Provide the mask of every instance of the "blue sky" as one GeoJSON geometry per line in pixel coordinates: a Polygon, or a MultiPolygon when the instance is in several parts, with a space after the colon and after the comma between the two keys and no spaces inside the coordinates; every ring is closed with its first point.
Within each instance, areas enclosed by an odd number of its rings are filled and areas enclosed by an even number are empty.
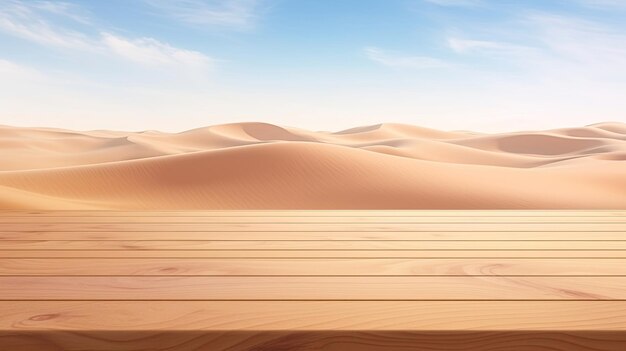
{"type": "Polygon", "coordinates": [[[464,129],[495,131],[579,126],[602,121],[626,121],[626,0],[270,0],[136,0],[78,1],[0,0],[0,124],[88,129],[160,130],[177,131],[208,125],[246,121],[259,121],[318,130],[334,130],[386,122],[406,123],[450,130],[464,129]]]}

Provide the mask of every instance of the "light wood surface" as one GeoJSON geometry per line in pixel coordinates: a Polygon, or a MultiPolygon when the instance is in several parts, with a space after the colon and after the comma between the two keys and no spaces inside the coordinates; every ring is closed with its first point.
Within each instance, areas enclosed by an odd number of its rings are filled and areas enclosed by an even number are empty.
{"type": "Polygon", "coordinates": [[[157,250],[186,250],[191,251],[210,250],[327,250],[358,251],[365,250],[390,250],[401,251],[424,250],[474,250],[478,251],[491,250],[626,250],[626,240],[620,241],[550,241],[546,240],[538,241],[470,241],[466,240],[448,241],[399,240],[389,241],[370,241],[366,240],[354,241],[293,241],[287,240],[275,241],[265,240],[233,241],[229,240],[213,241],[191,240],[144,241],[120,240],[61,241],[45,240],[35,241],[19,240],[2,240],[0,244],[0,250],[157,250]]]}
{"type": "Polygon", "coordinates": [[[370,217],[456,217],[460,216],[471,217],[534,217],[557,216],[574,217],[617,216],[626,216],[626,210],[201,210],[132,211],[68,210],[51,211],[47,210],[5,210],[0,214],[4,217],[23,216],[30,217],[34,216],[41,217],[128,217],[147,216],[200,217],[224,216],[235,217],[243,217],[247,216],[262,217],[370,217]]]}
{"type": "Polygon", "coordinates": [[[406,223],[413,224],[434,224],[457,223],[467,224],[486,223],[543,223],[547,224],[598,223],[617,223],[626,224],[626,219],[616,216],[563,216],[559,215],[547,216],[490,216],[383,216],[316,216],[312,215],[300,217],[288,216],[242,216],[238,217],[217,215],[211,216],[178,216],[171,214],[165,214],[158,216],[154,215],[118,216],[60,216],[56,217],[44,216],[39,217],[19,216],[3,216],[3,224],[41,223],[46,224],[96,224],[121,223],[120,218],[123,218],[123,223],[136,224],[170,224],[174,223],[187,224],[201,223],[206,224],[286,224],[290,223],[303,224],[334,224],[338,223],[349,224],[385,224],[389,223],[396,224],[406,223]]]}
{"type": "Polygon", "coordinates": [[[38,258],[100,258],[104,259],[125,258],[143,259],[148,258],[176,258],[181,259],[204,258],[315,258],[321,259],[336,258],[404,258],[408,259],[429,258],[570,258],[578,259],[603,258],[626,258],[626,250],[472,250],[192,250],[73,250],[2,250],[0,254],[0,259],[7,258],[21,258],[25,259],[38,258]]]}
{"type": "Polygon", "coordinates": [[[43,240],[66,241],[85,241],[89,240],[104,241],[134,240],[141,241],[172,241],[191,240],[210,241],[219,240],[242,241],[256,241],[260,240],[269,241],[283,240],[292,241],[323,241],[327,242],[344,241],[379,241],[414,240],[487,241],[586,241],[625,241],[624,232],[566,232],[521,231],[473,232],[438,232],[424,231],[402,232],[385,231],[379,232],[356,232],[352,231],[340,232],[255,232],[247,231],[230,232],[208,231],[187,232],[167,231],[133,232],[98,232],[78,231],[74,232],[56,231],[0,231],[0,240],[12,240],[39,241],[43,240]]]}
{"type": "Polygon", "coordinates": [[[485,232],[502,231],[505,227],[511,231],[556,231],[565,232],[613,231],[622,232],[626,231],[626,222],[610,223],[599,222],[583,223],[541,223],[516,220],[515,222],[489,223],[439,223],[435,222],[423,223],[396,223],[392,222],[376,223],[311,223],[307,222],[297,223],[251,223],[247,222],[237,223],[140,223],[36,223],[2,223],[5,231],[88,231],[97,232],[102,231],[131,232],[176,231],[180,232],[197,231],[209,232],[213,231],[232,232],[244,231],[259,232],[304,232],[309,231],[342,232],[347,231],[370,232],[391,231],[396,232],[435,231],[485,232]]]}
{"type": "Polygon", "coordinates": [[[178,301],[174,303],[167,301],[21,301],[0,301],[4,313],[0,315],[0,328],[28,331],[33,330],[84,331],[104,329],[130,331],[152,330],[157,331],[178,331],[201,330],[275,331],[290,330],[300,331],[323,330],[383,330],[447,331],[454,330],[489,331],[554,330],[577,331],[626,331],[626,301],[463,301],[347,301],[178,301]]]}
{"type": "Polygon", "coordinates": [[[0,212],[0,350],[392,350],[626,350],[626,211],[399,211],[12,211],[0,212]]]}
{"type": "Polygon", "coordinates": [[[218,258],[150,258],[140,259],[58,258],[48,259],[42,258],[24,259],[0,259],[0,276],[241,276],[510,276],[626,276],[626,259],[512,259],[474,259],[399,259],[383,258],[369,259],[335,258],[317,259],[295,258],[228,259],[218,258]]]}
{"type": "Polygon", "coordinates": [[[0,277],[0,300],[205,300],[570,300],[626,300],[626,277],[509,277],[503,276],[441,277],[437,276],[423,277],[276,277],[80,277],[0,277]]]}

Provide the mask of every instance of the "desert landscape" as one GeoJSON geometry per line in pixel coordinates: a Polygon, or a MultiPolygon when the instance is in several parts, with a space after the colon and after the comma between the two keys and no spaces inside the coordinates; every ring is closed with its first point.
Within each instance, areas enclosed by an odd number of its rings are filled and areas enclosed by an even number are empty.
{"type": "Polygon", "coordinates": [[[43,128],[0,127],[0,208],[16,210],[103,209],[134,210],[167,209],[593,209],[626,209],[626,161],[626,139],[626,123],[600,123],[584,127],[494,134],[460,131],[449,132],[401,124],[384,124],[355,128],[338,132],[317,132],[262,123],[236,123],[200,128],[179,133],[102,131],[77,131],[43,128]]]}
{"type": "Polygon", "coordinates": [[[306,1],[254,0],[0,0],[0,351],[292,351],[626,351],[626,99],[626,0],[520,1],[472,0],[328,0],[306,1]]]}

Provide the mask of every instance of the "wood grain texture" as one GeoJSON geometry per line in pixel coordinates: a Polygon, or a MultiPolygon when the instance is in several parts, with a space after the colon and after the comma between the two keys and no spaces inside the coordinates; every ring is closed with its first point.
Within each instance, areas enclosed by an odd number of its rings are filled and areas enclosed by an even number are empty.
{"type": "Polygon", "coordinates": [[[364,224],[400,224],[404,223],[415,224],[423,223],[428,224],[459,223],[467,224],[482,223],[604,223],[617,223],[626,224],[626,218],[619,216],[594,216],[590,217],[558,216],[538,216],[534,217],[506,216],[493,217],[489,216],[454,216],[450,217],[398,216],[381,217],[373,216],[316,216],[296,217],[274,216],[197,216],[183,217],[172,215],[164,215],[162,216],[127,216],[123,217],[113,216],[48,216],[44,217],[0,216],[0,222],[5,223],[18,224],[22,223],[69,224],[82,224],[131,223],[136,224],[175,223],[190,224],[194,223],[209,224],[223,224],[234,223],[261,224],[265,223],[278,224],[294,223],[299,224],[364,224]]]}
{"type": "Polygon", "coordinates": [[[0,332],[0,344],[10,350],[31,351],[56,351],[60,350],[79,351],[141,351],[145,350],[158,351],[193,351],[200,350],[223,351],[315,351],[319,350],[334,351],[411,351],[418,350],[441,351],[511,351],[623,351],[626,346],[626,337],[623,332],[611,331],[506,331],[502,332],[466,331],[443,331],[427,332],[405,331],[257,331],[112,331],[91,330],[93,331],[60,331],[0,332]]]}
{"type": "Polygon", "coordinates": [[[242,331],[305,331],[328,330],[353,331],[357,330],[382,331],[448,331],[452,330],[473,331],[615,331],[626,332],[626,302],[622,301],[23,301],[0,301],[0,331],[87,331],[91,330],[156,331],[187,331],[192,330],[215,331],[237,330],[242,331]]]}
{"type": "Polygon", "coordinates": [[[261,240],[237,241],[226,240],[218,241],[195,240],[141,241],[122,240],[92,241],[25,241],[1,240],[0,245],[0,250],[278,250],[341,250],[345,251],[366,250],[399,250],[403,251],[412,250],[626,250],[626,240],[620,241],[527,241],[467,241],[463,240],[453,241],[408,241],[404,240],[386,241],[370,241],[366,240],[356,241],[292,241],[288,240],[280,241],[261,240]]]}
{"type": "Polygon", "coordinates": [[[121,217],[154,216],[196,217],[217,216],[242,217],[248,216],[263,217],[271,216],[278,217],[397,217],[451,217],[464,216],[479,217],[483,216],[492,217],[534,217],[555,216],[578,217],[615,216],[626,216],[626,210],[403,210],[396,210],[167,210],[157,211],[153,210],[139,211],[127,211],[77,210],[6,210],[0,211],[0,216],[7,217],[19,216],[34,217],[57,217],[61,216],[80,217],[121,217]]]}
{"type": "Polygon", "coordinates": [[[136,259],[151,258],[179,258],[183,259],[198,258],[317,258],[321,259],[336,258],[573,258],[577,259],[592,258],[613,258],[617,259],[626,258],[626,250],[347,250],[210,250],[83,250],[1,250],[0,259],[5,258],[132,258],[136,259]]]}
{"type": "Polygon", "coordinates": [[[0,277],[0,300],[215,300],[569,300],[626,300],[626,277],[511,277],[501,276],[459,277],[424,276],[418,277],[292,277],[281,276],[269,277],[110,277],[6,277],[0,277]]]}
{"type": "Polygon", "coordinates": [[[318,241],[336,241],[340,240],[359,241],[423,240],[472,241],[490,240],[509,241],[531,240],[536,241],[561,241],[582,240],[587,242],[613,240],[626,240],[626,232],[566,232],[519,231],[475,232],[433,232],[429,231],[397,232],[390,231],[376,232],[356,232],[352,231],[342,232],[250,232],[243,231],[233,232],[205,231],[190,232],[166,231],[136,232],[97,232],[75,231],[70,232],[62,231],[37,231],[19,232],[2,230],[0,234],[0,240],[25,240],[29,241],[54,240],[84,241],[89,240],[103,241],[134,240],[172,241],[189,240],[220,240],[243,241],[250,240],[254,241],[263,240],[267,241],[274,240],[305,241],[313,240],[318,241]]]}
{"type": "Polygon", "coordinates": [[[626,350],[626,211],[401,211],[12,211],[0,212],[0,350],[230,350],[360,350],[522,350],[561,351],[626,350]]]}
{"type": "Polygon", "coordinates": [[[525,223],[521,221],[516,223],[384,223],[255,223],[134,223],[2,223],[3,230],[10,231],[90,231],[94,232],[103,231],[141,232],[164,231],[207,231],[222,231],[226,232],[249,231],[263,232],[267,231],[280,232],[297,232],[316,231],[336,232],[351,231],[368,232],[391,231],[397,232],[410,231],[477,231],[486,232],[501,231],[505,228],[509,231],[561,231],[574,232],[605,231],[626,232],[626,222],[618,223],[525,223]]]}
{"type": "Polygon", "coordinates": [[[251,259],[247,258],[235,259],[166,259],[160,258],[132,259],[123,258],[115,259],[82,258],[66,259],[18,259],[0,259],[0,276],[45,276],[49,275],[62,276],[118,276],[122,275],[141,276],[161,275],[170,276],[338,276],[346,275],[363,276],[462,276],[466,275],[489,276],[613,276],[626,275],[626,259],[530,259],[393,259],[389,258],[377,259],[306,259],[302,258],[280,259],[271,258],[263,259],[251,259]]]}

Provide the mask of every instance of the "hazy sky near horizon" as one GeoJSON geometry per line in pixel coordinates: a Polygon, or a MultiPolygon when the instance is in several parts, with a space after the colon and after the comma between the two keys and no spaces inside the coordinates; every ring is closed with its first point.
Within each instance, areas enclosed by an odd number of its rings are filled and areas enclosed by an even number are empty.
{"type": "Polygon", "coordinates": [[[68,0],[64,1],[0,0],[0,124],[81,129],[159,130],[178,131],[209,125],[247,121],[260,121],[317,130],[339,130],[357,126],[388,122],[405,123],[450,130],[506,131],[578,126],[604,121],[626,121],[626,0],[147,0],[68,0]]]}

